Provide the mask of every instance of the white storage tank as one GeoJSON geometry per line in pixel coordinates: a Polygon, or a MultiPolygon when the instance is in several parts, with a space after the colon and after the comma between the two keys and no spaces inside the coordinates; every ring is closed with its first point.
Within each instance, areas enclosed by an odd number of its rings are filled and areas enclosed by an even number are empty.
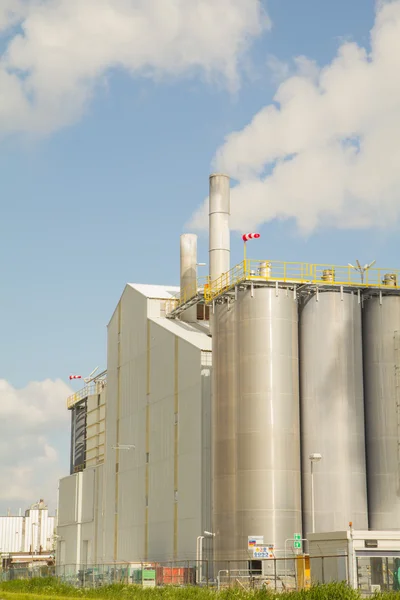
{"type": "Polygon", "coordinates": [[[384,295],[365,298],[363,316],[364,370],[368,488],[369,524],[372,529],[387,530],[400,529],[400,370],[400,295],[384,295]]]}
{"type": "Polygon", "coordinates": [[[239,291],[237,302],[237,359],[239,384],[237,406],[237,517],[236,522],[238,533],[237,558],[250,558],[247,550],[248,536],[256,535],[263,536],[265,544],[274,544],[276,556],[284,556],[285,541],[301,530],[300,432],[299,421],[298,315],[297,304],[292,291],[267,287],[239,291]]]}
{"type": "Polygon", "coordinates": [[[358,294],[351,292],[338,291],[312,291],[302,302],[300,313],[300,379],[302,446],[303,528],[304,536],[313,531],[311,504],[313,495],[315,499],[315,532],[345,530],[351,520],[354,527],[360,529],[368,529],[364,419],[362,346],[361,315],[361,302],[358,294]],[[323,456],[314,469],[314,495],[311,489],[311,462],[309,457],[314,454],[323,456]]]}
{"type": "Polygon", "coordinates": [[[213,544],[214,558],[224,568],[228,568],[219,562],[235,559],[236,537],[237,528],[236,517],[236,416],[237,375],[236,354],[236,331],[235,327],[236,313],[236,304],[224,301],[215,305],[213,336],[213,363],[212,442],[213,514],[213,529],[215,533],[213,544]]]}

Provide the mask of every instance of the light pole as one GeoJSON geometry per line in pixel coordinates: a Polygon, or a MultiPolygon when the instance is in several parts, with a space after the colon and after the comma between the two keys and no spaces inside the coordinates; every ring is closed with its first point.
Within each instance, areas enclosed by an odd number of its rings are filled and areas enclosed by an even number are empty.
{"type": "Polygon", "coordinates": [[[312,533],[315,533],[315,507],[314,486],[314,473],[313,466],[315,462],[319,462],[322,458],[322,455],[318,453],[313,453],[309,455],[309,456],[311,468],[311,502],[312,524],[312,533]]]}

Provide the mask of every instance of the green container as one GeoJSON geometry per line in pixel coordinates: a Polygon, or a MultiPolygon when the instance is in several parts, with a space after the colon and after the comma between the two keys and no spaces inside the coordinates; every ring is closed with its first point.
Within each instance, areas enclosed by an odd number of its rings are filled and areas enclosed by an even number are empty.
{"type": "Polygon", "coordinates": [[[144,570],[143,571],[143,580],[155,580],[156,576],[156,572],[155,569],[146,569],[144,570]]]}
{"type": "Polygon", "coordinates": [[[141,584],[142,582],[142,570],[140,569],[137,569],[133,570],[131,575],[132,577],[132,582],[136,584],[141,584]]]}
{"type": "Polygon", "coordinates": [[[134,570],[133,570],[131,575],[132,579],[132,582],[136,584],[141,584],[143,580],[144,581],[155,581],[156,575],[156,571],[153,569],[146,569],[142,570],[140,569],[136,569],[134,570]]]}

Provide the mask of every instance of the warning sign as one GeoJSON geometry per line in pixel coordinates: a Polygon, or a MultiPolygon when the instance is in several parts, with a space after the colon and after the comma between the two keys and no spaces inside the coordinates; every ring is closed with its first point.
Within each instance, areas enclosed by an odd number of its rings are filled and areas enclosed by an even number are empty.
{"type": "Polygon", "coordinates": [[[253,548],[253,558],[255,559],[259,559],[274,558],[274,547],[271,543],[270,545],[265,546],[257,546],[253,548]]]}
{"type": "Polygon", "coordinates": [[[248,550],[250,550],[252,551],[255,547],[264,545],[264,540],[263,536],[248,536],[248,550]]]}

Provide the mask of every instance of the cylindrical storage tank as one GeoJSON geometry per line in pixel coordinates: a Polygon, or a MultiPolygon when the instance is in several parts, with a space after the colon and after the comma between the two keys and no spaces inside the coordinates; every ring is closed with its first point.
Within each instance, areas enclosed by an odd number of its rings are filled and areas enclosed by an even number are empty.
{"type": "Polygon", "coordinates": [[[235,559],[236,513],[236,396],[237,391],[236,336],[235,320],[236,316],[236,304],[225,302],[215,304],[213,340],[213,381],[212,428],[213,528],[215,535],[213,542],[214,558],[218,565],[218,569],[228,569],[227,563],[224,567],[223,561],[235,559]]]}
{"type": "Polygon", "coordinates": [[[299,424],[298,306],[291,290],[264,287],[238,292],[237,311],[238,400],[236,429],[237,433],[237,557],[248,560],[249,554],[247,550],[248,536],[263,536],[265,544],[275,544],[275,556],[284,556],[286,539],[293,539],[293,534],[301,531],[300,431],[299,424]]]}
{"type": "Polygon", "coordinates": [[[400,405],[400,296],[373,297],[364,300],[363,321],[364,367],[364,384],[366,423],[369,524],[371,529],[385,530],[400,529],[400,466],[399,462],[400,405]]]}
{"type": "Polygon", "coordinates": [[[300,385],[301,407],[303,513],[303,532],[305,537],[312,532],[312,497],[314,499],[315,532],[329,532],[347,529],[351,521],[355,529],[368,529],[364,417],[361,313],[361,303],[357,294],[337,291],[312,293],[303,301],[300,310],[300,385]],[[314,475],[311,479],[311,454],[323,456],[314,466],[314,475]]]}

